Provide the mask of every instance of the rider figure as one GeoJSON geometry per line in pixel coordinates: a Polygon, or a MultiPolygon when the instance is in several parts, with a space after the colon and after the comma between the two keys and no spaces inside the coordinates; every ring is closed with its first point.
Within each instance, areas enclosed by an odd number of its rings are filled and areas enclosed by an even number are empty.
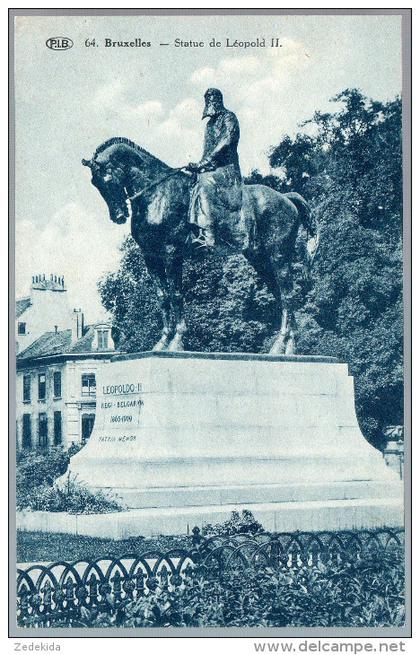
{"type": "Polygon", "coordinates": [[[241,211],[242,203],[242,181],[237,149],[240,135],[239,125],[236,115],[224,107],[222,93],[219,89],[210,88],[204,93],[205,105],[202,118],[209,118],[205,132],[203,157],[199,163],[191,163],[187,166],[188,170],[197,174],[197,182],[192,193],[189,221],[196,226],[194,232],[199,235],[192,242],[209,247],[226,245],[236,251],[244,251],[249,243],[243,215],[241,211]]]}

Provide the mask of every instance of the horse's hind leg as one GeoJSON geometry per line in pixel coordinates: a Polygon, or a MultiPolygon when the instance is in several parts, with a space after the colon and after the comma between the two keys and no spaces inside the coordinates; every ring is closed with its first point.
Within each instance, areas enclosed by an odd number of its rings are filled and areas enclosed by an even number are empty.
{"type": "Polygon", "coordinates": [[[293,285],[291,275],[289,262],[280,256],[270,256],[260,252],[250,251],[245,253],[247,258],[250,263],[260,276],[267,286],[269,290],[275,297],[280,316],[279,321],[280,328],[276,335],[270,350],[270,354],[294,354],[295,350],[295,332],[294,327],[295,323],[294,316],[288,297],[293,285]]]}
{"type": "Polygon", "coordinates": [[[284,354],[291,355],[295,354],[295,339],[294,318],[293,313],[289,308],[284,306],[282,309],[282,314],[280,331],[276,337],[270,350],[270,354],[284,354]]]}
{"type": "Polygon", "coordinates": [[[290,299],[290,295],[293,288],[293,282],[289,262],[280,257],[272,257],[273,273],[275,277],[278,289],[278,295],[280,299],[281,313],[281,321],[280,330],[275,339],[270,350],[270,354],[286,354],[288,355],[295,354],[295,322],[294,313],[290,299]]]}

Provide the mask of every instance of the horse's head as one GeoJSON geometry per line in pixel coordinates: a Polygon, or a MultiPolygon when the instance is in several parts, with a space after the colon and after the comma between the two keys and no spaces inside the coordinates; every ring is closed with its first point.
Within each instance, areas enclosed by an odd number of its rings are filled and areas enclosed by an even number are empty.
{"type": "Polygon", "coordinates": [[[90,168],[92,175],[91,182],[97,188],[107,204],[109,211],[110,218],[114,223],[121,224],[125,223],[129,216],[129,210],[126,202],[127,198],[125,187],[125,172],[123,166],[119,162],[115,161],[104,152],[90,160],[82,159],[82,164],[90,168]]]}

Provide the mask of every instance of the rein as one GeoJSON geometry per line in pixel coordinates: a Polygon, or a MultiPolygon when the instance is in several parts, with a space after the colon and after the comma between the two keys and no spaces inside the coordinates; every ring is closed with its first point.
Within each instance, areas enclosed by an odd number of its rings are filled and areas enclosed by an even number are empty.
{"type": "Polygon", "coordinates": [[[188,174],[185,171],[185,167],[181,167],[174,169],[168,174],[156,181],[150,184],[143,189],[137,192],[133,195],[127,197],[127,200],[132,201],[139,197],[151,189],[167,180],[168,179],[176,175],[180,172],[184,172],[184,174],[188,174]]]}

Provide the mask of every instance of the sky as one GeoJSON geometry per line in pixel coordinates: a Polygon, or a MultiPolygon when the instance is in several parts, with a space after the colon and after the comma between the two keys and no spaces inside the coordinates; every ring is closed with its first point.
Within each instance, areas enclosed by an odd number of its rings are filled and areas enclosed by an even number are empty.
{"type": "Polygon", "coordinates": [[[178,167],[201,157],[204,123],[201,119],[204,92],[210,85],[222,89],[226,106],[237,114],[241,129],[239,152],[243,175],[255,168],[268,173],[267,153],[285,134],[295,135],[301,123],[317,110],[332,110],[331,98],[345,88],[356,87],[373,99],[387,101],[401,93],[401,51],[400,16],[359,16],[324,16],[68,17],[17,17],[15,66],[16,158],[16,296],[27,296],[32,275],[42,273],[64,275],[72,307],[82,307],[91,322],[104,316],[96,284],[106,272],[118,270],[121,243],[129,231],[129,225],[119,226],[110,222],[105,203],[91,184],[89,170],[81,165],[81,158],[90,158],[97,146],[112,136],[128,137],[170,165],[178,167]],[[75,45],[67,51],[54,51],[46,47],[47,39],[57,35],[70,37],[75,45]],[[106,48],[105,39],[128,41],[137,39],[152,43],[150,48],[106,48]],[[227,47],[227,43],[254,41],[265,39],[265,47],[227,47]],[[175,47],[175,40],[203,42],[205,47],[175,47]],[[270,48],[271,38],[279,38],[280,48],[270,48]],[[222,47],[209,47],[212,38],[220,42],[222,47]],[[94,39],[96,46],[85,46],[94,39]]]}

